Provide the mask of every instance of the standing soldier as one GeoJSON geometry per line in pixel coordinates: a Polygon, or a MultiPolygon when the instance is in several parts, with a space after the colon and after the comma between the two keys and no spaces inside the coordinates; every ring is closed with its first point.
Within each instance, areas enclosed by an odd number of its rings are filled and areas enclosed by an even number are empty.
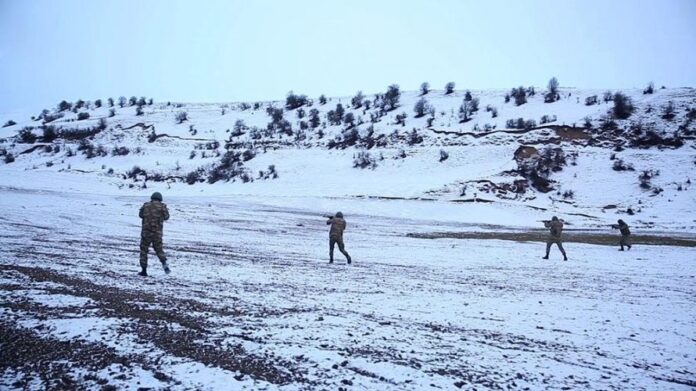
{"type": "Polygon", "coordinates": [[[562,241],[561,237],[563,228],[563,221],[558,219],[556,216],[553,216],[551,221],[544,221],[545,227],[550,229],[550,234],[547,239],[546,248],[546,254],[542,259],[549,259],[549,255],[551,246],[556,243],[564,258],[564,261],[567,261],[568,259],[562,245],[562,241]]]}
{"type": "Polygon", "coordinates": [[[351,264],[351,257],[346,251],[344,247],[343,237],[343,233],[346,228],[346,221],[344,220],[342,212],[337,212],[335,216],[328,216],[327,225],[331,225],[330,230],[330,263],[333,263],[334,259],[333,256],[334,250],[334,246],[338,243],[339,250],[346,258],[348,264],[351,264]]]}
{"type": "Polygon", "coordinates": [[[144,204],[140,210],[139,215],[142,220],[142,226],[140,248],[140,265],[142,269],[139,275],[143,276],[147,276],[148,251],[151,244],[162,264],[165,273],[169,274],[170,270],[167,263],[167,259],[163,251],[162,239],[163,235],[163,222],[169,219],[169,213],[166,204],[162,203],[163,198],[159,192],[154,192],[151,197],[151,201],[144,204]]]}
{"type": "Polygon", "coordinates": [[[613,229],[619,229],[621,234],[621,238],[619,243],[620,245],[620,251],[624,251],[624,246],[626,246],[629,251],[631,248],[630,235],[631,235],[629,227],[622,219],[618,219],[618,224],[612,226],[613,229]]]}

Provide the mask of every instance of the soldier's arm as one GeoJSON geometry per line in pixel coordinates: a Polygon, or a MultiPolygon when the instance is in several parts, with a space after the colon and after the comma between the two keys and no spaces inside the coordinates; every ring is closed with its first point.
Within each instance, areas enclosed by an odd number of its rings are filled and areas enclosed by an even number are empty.
{"type": "Polygon", "coordinates": [[[168,220],[170,216],[166,204],[163,204],[163,220],[168,220]]]}
{"type": "Polygon", "coordinates": [[[332,224],[333,220],[333,217],[329,217],[326,223],[328,225],[332,224]]]}
{"type": "Polygon", "coordinates": [[[143,217],[143,213],[144,207],[143,205],[140,209],[139,213],[139,217],[142,219],[143,217]]]}

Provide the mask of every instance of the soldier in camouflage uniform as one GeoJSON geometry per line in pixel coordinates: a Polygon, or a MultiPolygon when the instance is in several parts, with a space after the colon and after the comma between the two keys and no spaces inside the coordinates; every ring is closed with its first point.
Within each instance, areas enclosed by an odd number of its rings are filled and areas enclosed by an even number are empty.
{"type": "Polygon", "coordinates": [[[612,228],[620,230],[621,236],[620,243],[619,241],[620,247],[620,251],[624,251],[624,246],[627,246],[627,249],[630,250],[632,246],[631,244],[630,237],[631,233],[629,227],[623,220],[619,219],[617,224],[612,226],[612,228]]]}
{"type": "Polygon", "coordinates": [[[348,264],[351,264],[351,257],[346,251],[344,247],[343,237],[343,233],[346,228],[346,221],[344,220],[342,212],[337,212],[335,216],[329,218],[326,224],[331,225],[330,230],[330,263],[333,263],[334,259],[333,255],[334,251],[334,246],[338,243],[339,250],[346,258],[348,264]]]}
{"type": "Polygon", "coordinates": [[[546,254],[542,259],[548,259],[550,251],[552,244],[556,243],[564,258],[564,262],[568,260],[562,244],[562,238],[561,238],[563,227],[563,221],[558,219],[556,216],[553,216],[551,221],[544,221],[545,227],[550,229],[550,234],[547,239],[546,248],[546,254]]]}
{"type": "Polygon", "coordinates": [[[147,276],[148,249],[152,245],[158,257],[162,264],[165,273],[169,274],[170,270],[167,263],[167,259],[164,253],[162,244],[163,230],[163,222],[169,219],[169,213],[166,205],[162,201],[162,195],[158,192],[154,192],[151,197],[151,201],[144,204],[140,210],[139,215],[142,220],[142,226],[140,248],[140,264],[142,271],[138,274],[142,276],[147,276]]]}

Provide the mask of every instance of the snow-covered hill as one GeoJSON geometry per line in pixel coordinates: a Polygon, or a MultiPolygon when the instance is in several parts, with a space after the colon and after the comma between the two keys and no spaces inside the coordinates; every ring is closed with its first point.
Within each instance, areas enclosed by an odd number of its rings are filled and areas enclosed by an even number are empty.
{"type": "MultiPolygon", "coordinates": [[[[135,193],[157,188],[179,195],[189,194],[416,199],[458,203],[490,201],[494,209],[508,207],[574,216],[580,225],[591,227],[633,213],[635,224],[666,229],[694,229],[695,222],[688,212],[696,205],[695,190],[690,186],[696,161],[693,138],[696,133],[696,90],[692,88],[657,89],[651,95],[639,90],[623,91],[636,109],[627,119],[614,119],[612,95],[603,90],[560,89],[556,102],[545,103],[545,91],[525,89],[526,103],[517,105],[509,90],[456,91],[448,95],[441,91],[402,92],[394,109],[390,110],[385,94],[328,98],[325,103],[294,94],[288,101],[211,104],[177,103],[130,99],[121,108],[118,102],[73,102],[37,113],[33,118],[0,118],[1,123],[16,123],[0,129],[0,150],[6,163],[0,163],[4,186],[86,191],[94,193],[135,193]],[[520,146],[534,147],[529,154],[514,155],[520,146]],[[414,109],[420,99],[425,99],[421,117],[414,109]],[[543,177],[543,183],[534,182],[537,175],[543,177]],[[297,103],[291,110],[285,104],[297,103]],[[475,100],[479,110],[471,109],[475,100]]],[[[522,219],[508,223],[521,226],[530,224],[522,219]]]]}

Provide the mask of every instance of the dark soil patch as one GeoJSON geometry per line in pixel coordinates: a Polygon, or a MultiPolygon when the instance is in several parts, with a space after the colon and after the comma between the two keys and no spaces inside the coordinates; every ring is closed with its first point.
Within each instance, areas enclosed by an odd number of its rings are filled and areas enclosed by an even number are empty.
{"type": "MultiPolygon", "coordinates": [[[[546,230],[531,230],[522,232],[442,232],[420,233],[409,233],[406,237],[426,239],[440,239],[444,238],[459,239],[505,240],[521,242],[546,242],[549,235],[546,230]]],[[[565,230],[563,237],[564,242],[593,244],[598,245],[618,246],[620,237],[615,234],[602,234],[582,232],[569,232],[565,230]]],[[[631,240],[633,244],[674,246],[687,247],[696,247],[696,240],[692,239],[661,236],[644,234],[646,235],[632,235],[631,240]]]]}

